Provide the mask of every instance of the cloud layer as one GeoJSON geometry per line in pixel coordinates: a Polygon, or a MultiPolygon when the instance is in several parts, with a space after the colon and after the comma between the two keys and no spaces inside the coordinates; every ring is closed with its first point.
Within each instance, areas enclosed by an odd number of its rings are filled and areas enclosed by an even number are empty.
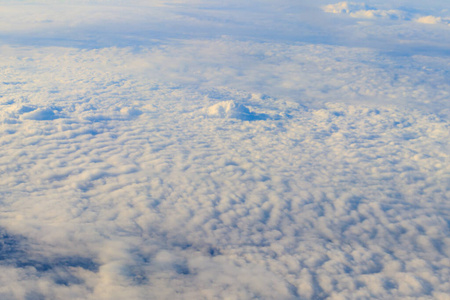
{"type": "MultiPolygon", "coordinates": [[[[55,1],[27,1],[20,4],[5,2],[3,14],[10,19],[20,16],[10,28],[5,20],[0,27],[4,39],[0,51],[0,295],[0,299],[353,299],[426,298],[445,299],[449,293],[450,241],[448,218],[450,190],[449,57],[445,52],[446,36],[428,52],[405,46],[380,50],[382,44],[357,47],[347,35],[351,27],[364,40],[371,31],[381,28],[392,36],[419,30],[405,41],[429,43],[434,37],[421,38],[429,30],[436,34],[447,31],[410,22],[415,18],[393,20],[379,12],[373,14],[373,25],[340,19],[343,28],[333,42],[323,43],[327,34],[318,34],[340,15],[324,13],[317,4],[299,5],[293,1],[250,3],[231,2],[81,1],[70,8],[55,1]],[[255,29],[253,21],[264,30],[273,25],[268,12],[284,20],[266,34],[255,29]],[[290,29],[309,28],[300,41],[290,29]],[[302,9],[324,19],[295,19],[307,15],[302,9]],[[230,35],[215,36],[219,28],[230,35]],[[114,27],[96,27],[104,21],[114,27]],[[160,36],[148,36],[158,28],[160,36]],[[406,29],[406,23],[421,27],[406,29]],[[34,30],[31,20],[39,21],[34,30]],[[129,30],[121,27],[130,21],[129,30]]],[[[348,14],[373,8],[342,3],[332,8],[348,14]]],[[[385,4],[382,11],[398,10],[385,4]]]]}
{"type": "Polygon", "coordinates": [[[418,110],[331,103],[312,109],[293,102],[224,87],[220,89],[183,87],[148,81],[148,76],[140,74],[129,62],[143,58],[120,49],[84,51],[46,48],[39,53],[15,48],[18,57],[2,62],[18,81],[6,84],[9,93],[2,98],[2,225],[4,229],[2,253],[3,295],[8,298],[37,297],[108,299],[157,297],[166,298],[262,297],[267,298],[318,298],[356,295],[379,298],[430,295],[437,297],[447,292],[448,226],[445,222],[449,181],[448,122],[418,110]],[[276,117],[248,120],[251,113],[276,117]],[[16,68],[21,60],[24,68],[16,68]]]}
{"type": "Polygon", "coordinates": [[[399,2],[396,7],[382,1],[369,5],[347,2],[326,5],[322,5],[313,0],[301,1],[283,0],[276,3],[269,1],[248,1],[244,4],[240,1],[133,1],[78,1],[69,3],[58,1],[41,1],[6,1],[0,12],[0,32],[2,44],[16,44],[38,46],[56,46],[85,48],[122,47],[147,47],[177,39],[219,39],[225,36],[235,40],[269,42],[323,44],[371,48],[378,51],[393,52],[397,55],[412,55],[419,54],[448,55],[450,48],[446,42],[450,37],[450,28],[441,24],[447,24],[450,17],[446,11],[438,8],[446,6],[438,1],[425,6],[422,2],[399,2]],[[342,12],[345,14],[330,14],[323,11],[324,7],[326,11],[342,12]],[[354,18],[336,17],[340,15],[358,17],[354,18]],[[436,24],[432,26],[424,26],[423,22],[436,24]]]}

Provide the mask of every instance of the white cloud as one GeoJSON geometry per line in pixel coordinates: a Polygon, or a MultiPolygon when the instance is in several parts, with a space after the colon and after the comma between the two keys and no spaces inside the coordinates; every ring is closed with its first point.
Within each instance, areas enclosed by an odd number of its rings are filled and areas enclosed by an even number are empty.
{"type": "MultiPolygon", "coordinates": [[[[448,256],[446,226],[442,212],[446,207],[448,172],[448,120],[441,120],[427,113],[382,105],[316,104],[317,108],[304,108],[298,103],[231,88],[234,84],[224,72],[221,77],[205,75],[213,84],[186,83],[182,73],[209,66],[216,56],[189,64],[191,53],[220,53],[212,49],[241,49],[257,54],[260,45],[226,41],[203,41],[158,51],[151,49],[138,53],[124,49],[81,50],[48,48],[38,51],[15,48],[17,55],[1,61],[21,81],[18,85],[5,84],[8,95],[1,108],[9,121],[2,124],[2,192],[3,197],[2,224],[15,254],[2,263],[5,296],[18,297],[25,295],[106,299],[158,297],[239,297],[289,298],[301,296],[308,298],[357,295],[383,298],[389,296],[417,296],[447,291],[442,263],[448,256]],[[161,82],[149,81],[149,75],[160,68],[152,62],[152,54],[161,64],[173,57],[181,68],[160,73],[161,82]],[[52,107],[64,118],[36,119],[22,116],[38,111],[46,111],[52,107]],[[232,114],[252,111],[278,117],[247,121],[232,114]],[[205,117],[202,112],[221,108],[228,118],[205,117]],[[27,57],[24,68],[15,68],[22,57],[27,57]],[[177,84],[165,85],[166,78],[173,78],[177,84]],[[216,82],[221,82],[222,88],[212,89],[216,82]],[[356,282],[365,284],[355,291],[356,282]],[[46,284],[46,290],[34,288],[46,284]],[[68,85],[53,85],[65,81],[68,85]]],[[[373,64],[360,64],[352,60],[359,55],[367,58],[374,53],[305,46],[282,49],[277,46],[278,57],[302,64],[305,74],[314,75],[313,69],[322,65],[320,81],[336,75],[330,68],[350,77],[350,66],[370,68],[364,74],[377,74],[371,80],[379,77],[373,64]],[[310,68],[304,64],[316,61],[310,68]]],[[[320,86],[309,83],[311,95],[319,95],[320,86]]],[[[432,66],[432,62],[418,57],[416,63],[432,66]]],[[[256,70],[264,67],[273,58],[267,56],[256,70]]],[[[386,64],[382,69],[388,74],[397,69],[386,64]]],[[[388,94],[399,88],[386,86],[388,94]]],[[[341,97],[353,95],[348,88],[341,97]]],[[[251,80],[242,82],[252,90],[251,80]]],[[[235,66],[229,59],[223,66],[235,66]]]]}
{"type": "Polygon", "coordinates": [[[416,20],[418,23],[431,24],[436,24],[441,22],[443,20],[439,17],[429,16],[423,16],[425,17],[421,17],[416,20]]]}
{"type": "MultiPolygon", "coordinates": [[[[15,34],[27,37],[12,45],[0,46],[0,197],[0,298],[164,299],[239,298],[285,299],[442,297],[450,292],[447,278],[450,243],[447,218],[449,191],[449,58],[440,52],[423,55],[400,48],[398,57],[373,47],[356,47],[343,37],[344,46],[294,41],[288,27],[299,16],[295,2],[283,1],[278,8],[268,2],[223,5],[218,2],[161,6],[158,22],[167,26],[162,32],[173,33],[177,17],[205,34],[207,25],[223,27],[229,32],[242,27],[245,31],[224,37],[179,34],[176,40],[165,39],[123,47],[123,42],[145,39],[143,31],[129,39],[109,28],[67,31],[68,47],[26,46],[31,30],[28,21],[46,13],[42,11],[22,22],[23,32],[3,30],[2,34],[11,39],[15,34]],[[272,33],[286,33],[282,41],[268,34],[263,42],[252,21],[268,29],[275,21],[267,17],[271,7],[283,20],[272,33]],[[73,41],[81,31],[96,39],[109,34],[112,47],[82,47],[73,41]]],[[[419,40],[427,44],[433,38],[421,39],[427,26],[387,28],[380,22],[375,25],[352,25],[358,35],[380,28],[393,36],[418,30],[419,40]]],[[[87,18],[97,25],[119,14],[107,1],[102,7],[97,2],[79,6],[79,12],[99,12],[87,18]]],[[[146,6],[133,2],[138,8],[124,9],[123,19],[136,28],[143,24],[137,11],[146,6]]],[[[47,25],[59,38],[67,21],[61,19],[59,25],[47,25]]],[[[22,18],[28,18],[13,5],[9,9],[22,18]]],[[[434,33],[444,32],[435,25],[434,33]]],[[[66,15],[76,20],[69,10],[66,15]]]]}
{"type": "Polygon", "coordinates": [[[426,16],[421,15],[417,12],[413,13],[405,9],[401,10],[397,9],[391,9],[385,10],[374,7],[368,6],[363,3],[340,2],[335,4],[330,4],[322,6],[323,11],[328,13],[339,14],[346,14],[354,18],[368,19],[383,18],[387,18],[393,20],[413,20],[418,23],[427,24],[437,24],[441,23],[450,24],[448,18],[444,18],[430,15],[426,16]]]}
{"type": "Polygon", "coordinates": [[[340,2],[335,4],[330,4],[323,6],[323,8],[325,12],[338,14],[343,13],[351,13],[362,10],[367,10],[367,6],[365,4],[361,4],[344,2],[340,2]]]}
{"type": "Polygon", "coordinates": [[[450,18],[444,18],[432,16],[424,16],[423,17],[419,17],[415,20],[417,23],[428,24],[432,24],[430,25],[437,24],[443,24],[450,25],[450,18]]]}
{"type": "Polygon", "coordinates": [[[269,118],[269,115],[265,114],[259,114],[250,110],[249,108],[244,105],[240,104],[236,104],[234,100],[223,101],[215,104],[203,110],[207,116],[217,117],[222,118],[232,118],[251,121],[257,120],[261,120],[269,118]]]}
{"type": "Polygon", "coordinates": [[[368,6],[363,3],[340,2],[335,4],[330,4],[323,6],[323,10],[328,13],[341,14],[348,14],[352,17],[357,18],[378,18],[403,19],[408,19],[408,14],[399,10],[380,10],[373,7],[368,6]]]}

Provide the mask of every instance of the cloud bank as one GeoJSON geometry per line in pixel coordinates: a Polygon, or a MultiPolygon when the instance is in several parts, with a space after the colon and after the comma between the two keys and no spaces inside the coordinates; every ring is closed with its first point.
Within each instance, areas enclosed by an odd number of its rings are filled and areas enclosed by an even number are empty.
{"type": "Polygon", "coordinates": [[[288,0],[275,3],[268,1],[248,1],[244,4],[240,1],[138,1],[78,1],[69,3],[57,1],[6,1],[0,12],[0,35],[3,44],[18,44],[26,46],[55,46],[85,48],[132,47],[150,47],[160,43],[166,44],[174,40],[205,39],[220,39],[224,37],[241,41],[251,41],[285,43],[327,44],[335,46],[372,48],[378,51],[390,52],[396,55],[448,55],[450,48],[446,42],[450,35],[449,26],[439,26],[447,23],[450,17],[439,2],[425,6],[420,2],[400,2],[397,7],[379,1],[370,6],[359,3],[342,2],[337,4],[321,5],[311,0],[301,2],[288,0]],[[433,16],[438,26],[425,26],[412,20],[423,22],[422,17],[433,16]],[[330,11],[343,12],[343,14],[330,14],[322,10],[324,6],[330,11]],[[336,16],[359,16],[355,19],[336,16]]]}

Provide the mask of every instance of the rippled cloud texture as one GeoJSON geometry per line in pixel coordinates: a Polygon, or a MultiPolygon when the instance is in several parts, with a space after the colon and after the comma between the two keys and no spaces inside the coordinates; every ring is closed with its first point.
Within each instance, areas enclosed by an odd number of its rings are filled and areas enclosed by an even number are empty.
{"type": "Polygon", "coordinates": [[[450,292],[450,234],[449,229],[450,199],[450,13],[444,1],[370,1],[364,2],[300,1],[50,1],[0,1],[0,299],[396,299],[400,298],[447,299],[450,292]]]}

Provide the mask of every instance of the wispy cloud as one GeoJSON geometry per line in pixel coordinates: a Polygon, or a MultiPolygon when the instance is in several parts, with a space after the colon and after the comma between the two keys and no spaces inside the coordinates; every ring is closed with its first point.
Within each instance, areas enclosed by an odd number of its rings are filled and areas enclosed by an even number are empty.
{"type": "Polygon", "coordinates": [[[421,15],[418,11],[412,12],[407,10],[397,9],[391,9],[387,10],[379,9],[375,7],[369,6],[363,3],[343,2],[338,2],[340,3],[330,4],[322,6],[323,11],[328,13],[341,14],[346,14],[350,16],[350,17],[363,19],[365,18],[370,19],[381,18],[385,18],[393,20],[407,20],[425,24],[443,24],[450,25],[449,18],[445,17],[444,18],[436,16],[428,15],[421,15]]]}

